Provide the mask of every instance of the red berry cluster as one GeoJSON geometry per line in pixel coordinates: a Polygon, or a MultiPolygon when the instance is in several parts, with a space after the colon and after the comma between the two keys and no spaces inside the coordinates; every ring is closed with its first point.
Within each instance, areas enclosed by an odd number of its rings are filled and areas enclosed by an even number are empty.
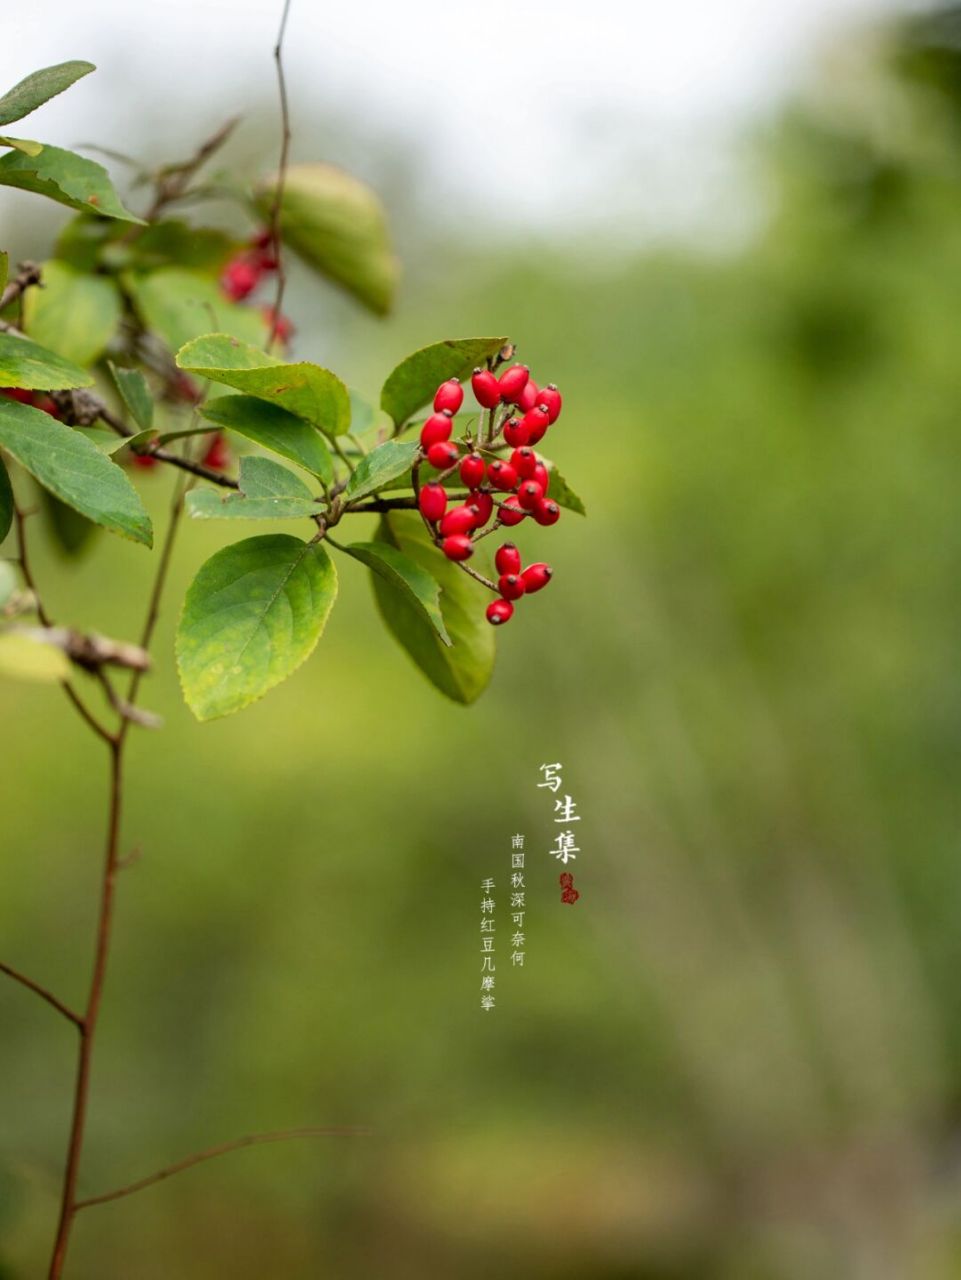
{"type": "Polygon", "coordinates": [[[220,282],[223,293],[233,301],[240,302],[247,298],[267,276],[278,269],[278,260],[272,235],[269,229],[265,228],[256,233],[243,250],[228,261],[222,273],[220,282]]]}
{"type": "Polygon", "coordinates": [[[0,388],[0,394],[32,407],[37,408],[53,417],[60,419],[62,415],[54,400],[46,392],[17,388],[0,388]]]}
{"type": "MultiPolygon", "coordinates": [[[[463,405],[464,391],[457,378],[445,382],[437,389],[431,413],[420,432],[421,455],[441,476],[419,488],[417,504],[436,544],[451,561],[462,562],[472,557],[477,539],[502,527],[514,527],[529,517],[542,526],[554,525],[560,517],[559,505],[548,497],[549,472],[534,450],[561,412],[562,398],[554,384],[539,389],[524,365],[515,364],[498,376],[490,369],[475,369],[471,381],[473,394],[481,408],[489,411],[488,427],[461,441],[452,440],[454,416],[463,405]],[[448,508],[448,494],[442,482],[456,470],[468,491],[462,504],[448,508]],[[499,456],[510,449],[508,458],[499,456]]],[[[540,590],[549,582],[553,572],[548,564],[534,563],[523,569],[519,551],[512,541],[500,545],[494,558],[498,576],[496,584],[475,574],[500,597],[489,605],[485,614],[492,625],[500,625],[512,618],[515,600],[540,590]]]]}

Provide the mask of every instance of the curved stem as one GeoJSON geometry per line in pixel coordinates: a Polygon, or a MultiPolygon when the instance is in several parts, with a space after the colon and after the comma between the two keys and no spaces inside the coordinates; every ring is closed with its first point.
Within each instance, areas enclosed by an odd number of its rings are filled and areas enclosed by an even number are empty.
{"type": "Polygon", "coordinates": [[[0,962],[0,972],[4,973],[40,997],[79,1028],[82,1028],[82,1018],[61,1001],[51,992],[35,981],[4,962],[0,962]]]}

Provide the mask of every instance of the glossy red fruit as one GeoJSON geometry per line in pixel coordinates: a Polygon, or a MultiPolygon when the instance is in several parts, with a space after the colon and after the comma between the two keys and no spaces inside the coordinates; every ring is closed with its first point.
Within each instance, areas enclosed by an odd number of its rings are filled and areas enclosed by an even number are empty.
{"type": "Polygon", "coordinates": [[[475,398],[480,405],[485,408],[492,408],[500,403],[500,384],[492,372],[478,367],[473,373],[471,381],[475,398]]]}
{"type": "Polygon", "coordinates": [[[513,494],[499,505],[498,513],[500,522],[507,527],[512,527],[518,524],[526,517],[526,513],[519,503],[517,496],[513,494]]]}
{"type": "Polygon", "coordinates": [[[442,412],[435,413],[426,420],[421,430],[420,437],[421,446],[425,449],[429,449],[431,445],[449,440],[453,429],[452,415],[451,411],[447,410],[442,412]]]}
{"type": "Polygon", "coordinates": [[[492,495],[488,491],[471,490],[469,505],[475,509],[475,528],[480,528],[487,524],[493,512],[494,502],[492,495]]]}
{"type": "Polygon", "coordinates": [[[546,526],[550,526],[556,523],[560,517],[560,509],[557,503],[550,500],[542,500],[533,508],[533,514],[536,521],[539,525],[546,526]]]}
{"type": "Polygon", "coordinates": [[[526,412],[533,408],[538,402],[539,389],[533,379],[529,379],[522,390],[516,403],[523,412],[526,412]]]}
{"type": "Polygon", "coordinates": [[[534,479],[538,460],[532,449],[526,446],[515,449],[510,458],[510,463],[522,480],[534,479]]]}
{"type": "Polygon", "coordinates": [[[141,469],[150,470],[159,465],[159,460],[151,454],[139,454],[131,451],[130,456],[131,464],[141,469]]]}
{"type": "Polygon", "coordinates": [[[536,481],[532,480],[522,481],[519,487],[517,493],[519,503],[525,510],[534,512],[543,499],[543,489],[536,481]]]}
{"type": "Polygon", "coordinates": [[[440,384],[434,397],[433,406],[436,413],[447,410],[455,414],[460,408],[463,402],[464,396],[463,388],[457,379],[452,378],[440,384]]]}
{"type": "Polygon", "coordinates": [[[458,534],[470,533],[476,526],[475,522],[477,514],[476,509],[470,505],[462,505],[450,509],[443,517],[440,522],[439,531],[442,537],[458,534]]]}
{"type": "Polygon", "coordinates": [[[482,482],[486,473],[486,463],[480,454],[473,452],[463,459],[460,465],[459,472],[461,480],[468,489],[476,489],[482,482]]]}
{"type": "Polygon", "coordinates": [[[503,433],[505,440],[514,450],[527,444],[529,439],[529,430],[522,420],[512,417],[504,424],[503,433]]]}
{"type": "Polygon", "coordinates": [[[526,589],[523,579],[517,573],[501,574],[498,580],[498,589],[502,597],[508,600],[515,600],[519,598],[525,593],[526,589]]]}
{"type": "Polygon", "coordinates": [[[432,523],[436,522],[442,518],[446,510],[448,500],[446,492],[443,486],[436,483],[430,483],[420,488],[418,504],[420,511],[425,518],[432,523]]]}
{"type": "Polygon", "coordinates": [[[513,615],[514,611],[514,607],[510,601],[502,598],[491,603],[486,610],[486,618],[491,624],[496,626],[501,625],[509,621],[513,615]]]}
{"type": "Polygon", "coordinates": [[[459,456],[459,452],[455,444],[445,441],[439,441],[430,445],[427,451],[427,457],[431,466],[438,470],[446,470],[455,464],[459,456]]]}
{"type": "Polygon", "coordinates": [[[262,277],[263,270],[259,264],[247,256],[239,256],[232,259],[226,264],[220,279],[220,285],[224,294],[233,301],[242,301],[256,288],[262,277]]]}
{"type": "Polygon", "coordinates": [[[549,412],[546,406],[539,404],[524,415],[522,421],[528,432],[528,444],[532,446],[536,444],[542,439],[550,424],[549,412]]]}
{"type": "Polygon", "coordinates": [[[516,575],[520,573],[521,565],[521,557],[517,546],[511,542],[505,542],[500,546],[495,554],[495,566],[499,574],[506,575],[516,575]]]}
{"type": "Polygon", "coordinates": [[[213,470],[222,471],[229,465],[231,458],[230,450],[225,435],[219,431],[214,437],[207,449],[202,461],[204,465],[213,470]]]}
{"type": "Polygon", "coordinates": [[[501,400],[506,403],[515,402],[529,379],[529,369],[523,365],[513,365],[503,372],[499,378],[500,394],[501,400]]]}
{"type": "Polygon", "coordinates": [[[465,561],[473,554],[474,546],[469,536],[465,534],[454,534],[444,538],[441,545],[444,553],[447,558],[454,561],[465,561]]]}
{"type": "Polygon", "coordinates": [[[40,392],[35,392],[33,402],[34,407],[49,415],[59,420],[63,420],[63,414],[56,402],[51,396],[40,392]]]}
{"type": "Polygon", "coordinates": [[[524,583],[527,594],[532,594],[544,588],[551,579],[553,572],[550,566],[542,562],[537,562],[522,571],[521,577],[524,583]]]}
{"type": "Polygon", "coordinates": [[[514,468],[509,464],[498,459],[488,464],[487,469],[487,478],[494,488],[502,491],[509,492],[516,488],[519,478],[514,468]]]}
{"type": "Polygon", "coordinates": [[[555,384],[548,384],[546,388],[541,389],[537,403],[546,406],[549,416],[549,423],[554,423],[560,414],[562,407],[562,397],[555,384]]]}
{"type": "Polygon", "coordinates": [[[21,388],[1,388],[0,393],[7,397],[28,405],[32,405],[34,400],[34,391],[21,388]]]}
{"type": "Polygon", "coordinates": [[[549,473],[547,467],[542,463],[537,461],[533,474],[531,478],[541,485],[545,495],[548,493],[549,485],[549,473]]]}

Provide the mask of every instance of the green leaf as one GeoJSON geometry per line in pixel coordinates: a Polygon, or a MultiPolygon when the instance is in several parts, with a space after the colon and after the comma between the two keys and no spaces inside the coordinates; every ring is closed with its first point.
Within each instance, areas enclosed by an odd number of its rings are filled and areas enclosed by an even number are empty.
{"type": "Polygon", "coordinates": [[[122,281],[144,326],[162,339],[173,353],[185,344],[214,329],[220,329],[232,339],[257,345],[264,342],[267,330],[263,316],[257,308],[239,305],[224,298],[215,280],[199,272],[168,266],[148,274],[124,273],[122,281]]]}
{"type": "Polygon", "coordinates": [[[96,69],[94,64],[79,60],[73,60],[47,67],[30,74],[0,98],[0,125],[5,125],[23,118],[88,74],[96,69]]]}
{"type": "Polygon", "coordinates": [[[238,241],[220,230],[204,227],[196,227],[175,218],[150,224],[128,243],[111,245],[107,248],[105,256],[111,265],[121,269],[131,266],[140,271],[152,272],[162,267],[171,266],[217,274],[231,256],[241,247],[238,241]]]}
{"type": "Polygon", "coordinates": [[[5,252],[0,252],[0,296],[5,290],[9,274],[9,255],[5,252]]]}
{"type": "Polygon", "coordinates": [[[144,376],[138,369],[120,367],[109,361],[108,366],[125,405],[142,433],[150,430],[153,422],[154,403],[144,376]]]}
{"type": "Polygon", "coordinates": [[[45,523],[52,536],[58,550],[70,558],[78,557],[90,544],[95,535],[99,533],[98,526],[42,487],[38,491],[45,518],[45,523]]]}
{"type": "MultiPolygon", "coordinates": [[[[342,170],[321,163],[289,166],[285,178],[279,225],[282,238],[312,269],[341,286],[376,314],[386,314],[391,308],[399,274],[399,264],[391,249],[385,214],[379,198],[366,184],[342,170]]],[[[259,212],[268,219],[273,209],[276,192],[276,178],[258,188],[255,199],[259,212]]]]}
{"type": "Polygon", "coordinates": [[[376,541],[367,543],[353,543],[342,548],[349,554],[363,563],[385,582],[389,589],[397,592],[419,611],[446,647],[453,644],[446,628],[440,606],[440,584],[430,573],[390,543],[376,541]]]}
{"type": "Polygon", "coordinates": [[[554,464],[542,459],[548,469],[549,475],[548,496],[561,507],[586,516],[586,510],[582,500],[571,488],[554,464]]]}
{"type": "Polygon", "coordinates": [[[376,492],[410,471],[419,449],[419,443],[415,441],[403,442],[389,440],[360,459],[344,491],[345,502],[352,502],[376,492]]]}
{"type": "Polygon", "coordinates": [[[297,519],[317,515],[321,509],[307,485],[294,473],[270,459],[258,457],[243,457],[240,461],[240,492],[224,496],[212,489],[193,490],[187,496],[187,507],[193,518],[297,519]]]}
{"type": "Polygon", "coordinates": [[[325,549],[318,543],[306,543],[285,533],[250,538],[217,551],[202,567],[188,590],[176,637],[177,662],[186,701],[198,719],[203,721],[241,710],[291,674],[314,650],[337,594],[336,572],[325,549]]]}
{"type": "Polygon", "coordinates": [[[4,135],[0,137],[0,146],[8,147],[22,152],[30,156],[37,156],[43,149],[43,144],[31,140],[19,139],[4,135]]]}
{"type": "Polygon", "coordinates": [[[438,580],[441,586],[440,609],[453,647],[447,647],[408,596],[389,585],[382,576],[373,576],[372,582],[375,597],[386,626],[431,682],[443,693],[456,702],[469,705],[480,696],[491,678],[496,652],[494,629],[485,620],[483,591],[472,579],[444,557],[428,539],[417,513],[393,512],[382,519],[377,539],[390,543],[438,580]]]}
{"type": "Polygon", "coordinates": [[[44,682],[56,682],[70,679],[70,662],[63,651],[29,632],[17,631],[0,632],[0,675],[31,681],[44,682]]]}
{"type": "Polygon", "coordinates": [[[74,363],[28,339],[16,337],[6,333],[0,333],[0,385],[7,387],[46,390],[56,390],[89,386],[94,380],[91,374],[74,363]]]}
{"type": "Polygon", "coordinates": [[[284,363],[256,347],[247,345],[224,333],[210,333],[189,343],[177,353],[176,361],[180,368],[277,405],[307,421],[329,435],[342,434],[350,429],[350,398],[345,384],[329,370],[308,362],[284,363]]]}
{"type": "Polygon", "coordinates": [[[2,458],[0,458],[0,544],[7,537],[12,524],[14,512],[14,497],[8,473],[2,458]]]}
{"type": "Polygon", "coordinates": [[[42,194],[62,204],[89,212],[93,211],[119,220],[137,223],[143,222],[123,206],[103,166],[69,151],[45,144],[39,154],[33,157],[17,151],[10,151],[0,159],[0,184],[42,194]]]}
{"type": "Polygon", "coordinates": [[[121,298],[115,283],[105,276],[78,273],[65,263],[51,260],[42,267],[42,287],[28,290],[24,296],[24,328],[33,339],[67,359],[82,365],[91,364],[101,355],[116,330],[122,314],[121,298]]]}
{"type": "Polygon", "coordinates": [[[0,608],[6,605],[18,587],[18,577],[10,560],[0,560],[0,608]]]}
{"type": "Polygon", "coordinates": [[[113,240],[128,236],[131,228],[112,219],[86,212],[69,219],[60,232],[54,244],[54,257],[83,272],[92,273],[102,264],[105,246],[113,240]]]}
{"type": "Polygon", "coordinates": [[[77,427],[73,429],[78,431],[83,437],[93,443],[98,450],[104,454],[111,455],[128,445],[132,442],[132,438],[119,436],[115,432],[99,428],[77,427]]]}
{"type": "Polygon", "coordinates": [[[316,429],[297,416],[277,406],[252,396],[226,395],[204,404],[201,409],[202,417],[218,426],[232,430],[259,445],[290,460],[318,477],[326,484],[332,483],[334,476],[332,459],[325,441],[316,429]]]}
{"type": "Polygon", "coordinates": [[[79,512],[103,527],[149,547],[153,543],[151,522],[134,487],[121,469],[80,433],[42,411],[0,396],[0,444],[45,488],[79,512]]]}
{"type": "Polygon", "coordinates": [[[307,499],[313,501],[315,496],[301,478],[287,468],[269,459],[253,456],[247,456],[240,459],[239,483],[241,492],[249,498],[260,498],[281,497],[307,499]]]}
{"type": "Polygon", "coordinates": [[[486,360],[496,355],[508,340],[502,338],[474,338],[442,341],[416,351],[399,364],[388,377],[382,389],[381,406],[399,428],[419,409],[431,400],[441,382],[453,378],[463,381],[469,377],[475,367],[483,366],[486,360]]]}

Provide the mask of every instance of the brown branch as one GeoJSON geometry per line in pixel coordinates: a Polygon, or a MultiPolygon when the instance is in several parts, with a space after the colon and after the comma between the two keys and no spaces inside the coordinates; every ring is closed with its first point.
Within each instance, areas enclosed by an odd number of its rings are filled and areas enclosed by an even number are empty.
{"type": "Polygon", "coordinates": [[[269,221],[270,243],[276,263],[276,284],[271,323],[266,345],[268,352],[274,341],[281,318],[281,311],[286,285],[286,271],[280,233],[280,220],[289,159],[291,132],[288,98],[283,63],[283,44],[292,0],[285,0],[273,55],[276,67],[281,116],[281,144],[277,180],[269,221]]]}
{"type": "Polygon", "coordinates": [[[150,1175],[112,1191],[77,1201],[75,1208],[78,1210],[113,1201],[135,1193],[199,1164],[246,1147],[303,1138],[325,1136],[365,1136],[371,1134],[371,1129],[349,1126],[309,1126],[299,1128],[248,1135],[195,1153],[150,1175]]]}
{"type": "Polygon", "coordinates": [[[16,981],[40,997],[66,1018],[82,1030],[83,1021],[80,1015],[76,1013],[56,997],[52,992],[4,962],[0,962],[0,971],[16,981]]]}
{"type": "Polygon", "coordinates": [[[39,284],[41,280],[41,269],[39,265],[31,262],[23,262],[16,277],[8,281],[0,298],[0,309],[6,308],[10,304],[20,298],[27,288],[39,284]]]}
{"type": "Polygon", "coordinates": [[[153,202],[144,216],[146,222],[153,222],[168,204],[180,199],[185,193],[190,181],[207,160],[222,147],[239,123],[239,116],[228,121],[198,147],[196,151],[189,159],[163,167],[155,176],[156,192],[153,202]]]}

